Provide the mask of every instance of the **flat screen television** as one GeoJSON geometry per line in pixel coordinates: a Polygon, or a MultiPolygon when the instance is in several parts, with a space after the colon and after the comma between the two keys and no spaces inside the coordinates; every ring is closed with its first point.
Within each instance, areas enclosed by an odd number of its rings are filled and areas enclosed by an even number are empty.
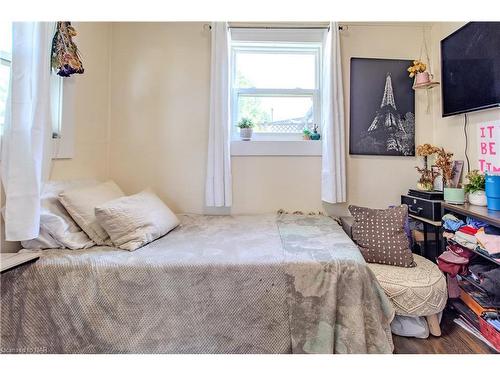
{"type": "Polygon", "coordinates": [[[500,106],[500,22],[470,22],[441,41],[441,69],[442,91],[442,113],[443,117],[500,106]]]}

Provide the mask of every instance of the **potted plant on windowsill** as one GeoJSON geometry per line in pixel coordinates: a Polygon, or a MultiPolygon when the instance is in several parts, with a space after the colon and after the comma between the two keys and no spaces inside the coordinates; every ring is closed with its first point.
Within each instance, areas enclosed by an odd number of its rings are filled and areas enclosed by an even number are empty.
{"type": "Polygon", "coordinates": [[[436,152],[437,156],[436,162],[436,166],[440,169],[443,179],[444,185],[444,200],[449,203],[456,204],[461,204],[465,203],[465,192],[463,188],[457,186],[453,186],[453,181],[454,173],[452,156],[453,158],[453,153],[448,152],[443,148],[438,148],[436,152]]]}
{"type": "Polygon", "coordinates": [[[252,137],[254,124],[252,120],[248,118],[243,118],[238,122],[237,126],[240,130],[240,136],[241,140],[246,141],[250,141],[252,137]]]}
{"type": "Polygon", "coordinates": [[[303,139],[305,140],[309,140],[311,139],[311,135],[312,133],[309,129],[305,128],[303,130],[303,139]]]}
{"type": "Polygon", "coordinates": [[[470,204],[480,206],[487,206],[487,200],[485,192],[485,175],[481,173],[477,170],[473,170],[466,175],[468,182],[465,186],[465,191],[468,195],[468,200],[470,204]]]}

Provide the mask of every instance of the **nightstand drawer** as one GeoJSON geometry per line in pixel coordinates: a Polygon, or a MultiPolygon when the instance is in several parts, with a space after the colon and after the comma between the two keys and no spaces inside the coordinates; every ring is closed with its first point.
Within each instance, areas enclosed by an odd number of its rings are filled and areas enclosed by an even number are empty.
{"type": "Polygon", "coordinates": [[[410,214],[428,219],[434,221],[441,221],[441,201],[429,200],[421,198],[405,195],[401,195],[401,203],[407,205],[410,214]]]}

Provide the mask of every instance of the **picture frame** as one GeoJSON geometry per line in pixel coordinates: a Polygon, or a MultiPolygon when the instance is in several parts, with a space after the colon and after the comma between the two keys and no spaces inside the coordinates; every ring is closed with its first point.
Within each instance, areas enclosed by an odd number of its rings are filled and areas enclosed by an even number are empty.
{"type": "Polygon", "coordinates": [[[453,163],[453,172],[452,177],[453,175],[452,182],[452,187],[456,188],[459,187],[460,181],[461,181],[462,173],[464,165],[464,161],[462,160],[455,160],[453,163]]]}
{"type": "Polygon", "coordinates": [[[359,58],[353,57],[351,61],[350,82],[350,108],[349,151],[350,155],[415,156],[415,93],[412,87],[413,81],[408,75],[407,68],[412,65],[412,60],[367,58],[359,58]]]}

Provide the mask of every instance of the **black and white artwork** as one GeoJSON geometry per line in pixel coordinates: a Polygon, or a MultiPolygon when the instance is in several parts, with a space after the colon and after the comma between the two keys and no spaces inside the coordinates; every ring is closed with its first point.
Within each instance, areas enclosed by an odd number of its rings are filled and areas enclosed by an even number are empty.
{"type": "Polygon", "coordinates": [[[407,68],[413,64],[411,60],[351,58],[350,83],[350,155],[374,155],[415,156],[415,103],[413,86],[413,80],[408,77],[407,68]]]}

